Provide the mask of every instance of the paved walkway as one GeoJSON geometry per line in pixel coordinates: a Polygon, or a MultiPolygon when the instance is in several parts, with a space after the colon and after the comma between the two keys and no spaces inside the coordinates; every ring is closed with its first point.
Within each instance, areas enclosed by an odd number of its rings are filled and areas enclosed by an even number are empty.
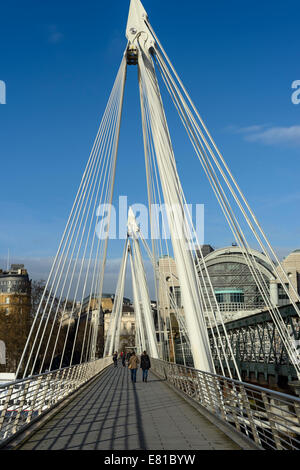
{"type": "Polygon", "coordinates": [[[130,380],[130,371],[119,364],[118,368],[110,367],[88,388],[80,394],[21,446],[21,450],[132,450],[136,449],[155,450],[238,450],[239,447],[201,415],[165,383],[152,374],[149,374],[148,383],[143,383],[141,377],[142,371],[138,370],[137,384],[133,385],[130,380]]]}

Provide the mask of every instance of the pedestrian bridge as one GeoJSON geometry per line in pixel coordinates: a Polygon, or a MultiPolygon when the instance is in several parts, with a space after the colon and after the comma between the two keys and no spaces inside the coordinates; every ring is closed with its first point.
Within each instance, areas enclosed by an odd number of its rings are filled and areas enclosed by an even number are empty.
{"type": "Polygon", "coordinates": [[[280,449],[299,449],[300,443],[299,437],[300,399],[212,374],[203,373],[194,369],[153,359],[151,371],[147,384],[142,382],[142,371],[138,370],[136,385],[131,382],[130,371],[120,364],[115,368],[110,357],[91,363],[56,371],[19,381],[0,388],[2,408],[0,427],[3,449],[42,450],[203,450],[280,449]]]}
{"type": "Polygon", "coordinates": [[[163,449],[167,450],[184,449],[204,449],[209,450],[230,449],[239,449],[239,446],[218,429],[182,398],[169,388],[165,381],[151,373],[148,383],[142,383],[140,370],[136,384],[132,384],[130,378],[130,372],[127,367],[108,367],[97,379],[92,382],[86,390],[80,393],[27,440],[19,449],[27,450],[106,450],[163,449]]]}

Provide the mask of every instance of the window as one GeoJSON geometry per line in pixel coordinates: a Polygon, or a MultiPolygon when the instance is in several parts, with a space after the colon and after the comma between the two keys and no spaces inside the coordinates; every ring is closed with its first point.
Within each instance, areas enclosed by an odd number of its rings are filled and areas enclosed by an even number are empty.
{"type": "MultiPolygon", "coordinates": [[[[170,288],[170,296],[173,301],[175,301],[176,306],[179,308],[181,308],[182,307],[181,302],[181,294],[180,287],[178,286],[173,287],[175,288],[171,287],[170,288]]],[[[171,307],[172,305],[172,300],[171,302],[171,307]]]]}
{"type": "MultiPolygon", "coordinates": [[[[283,286],[280,284],[278,284],[278,298],[281,300],[285,300],[289,299],[289,298],[285,291],[284,290],[283,286]]],[[[288,291],[289,289],[289,284],[285,284],[285,285],[287,289],[288,291]]]]}
{"type": "Polygon", "coordinates": [[[6,299],[6,304],[9,304],[10,303],[10,299],[8,296],[6,299]]]}
{"type": "Polygon", "coordinates": [[[239,290],[235,291],[233,290],[229,291],[223,290],[225,291],[217,291],[215,292],[217,301],[219,303],[244,303],[244,294],[243,292],[239,290]]]}

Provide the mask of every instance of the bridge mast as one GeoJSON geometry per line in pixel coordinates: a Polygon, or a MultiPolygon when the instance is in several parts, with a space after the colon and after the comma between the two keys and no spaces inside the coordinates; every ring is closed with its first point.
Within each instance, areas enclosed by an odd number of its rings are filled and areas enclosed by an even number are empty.
{"type": "MultiPolygon", "coordinates": [[[[155,151],[165,205],[169,208],[167,215],[174,255],[180,282],[181,292],[195,368],[210,372],[214,370],[204,316],[197,279],[192,252],[189,248],[189,242],[186,236],[187,231],[183,225],[187,224],[184,214],[183,193],[178,175],[169,132],[152,57],[154,50],[155,41],[146,24],[147,14],[139,0],[131,0],[126,32],[126,36],[129,41],[129,59],[132,64],[132,58],[136,53],[138,66],[141,104],[142,108],[145,100],[149,101],[149,120],[153,137],[155,151]]],[[[144,134],[145,129],[143,125],[144,134]]]]}

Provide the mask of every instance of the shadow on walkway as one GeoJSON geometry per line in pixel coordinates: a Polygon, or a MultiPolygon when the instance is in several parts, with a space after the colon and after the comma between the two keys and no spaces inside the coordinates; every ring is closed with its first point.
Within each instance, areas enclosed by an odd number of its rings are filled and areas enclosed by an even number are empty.
{"type": "Polygon", "coordinates": [[[157,379],[151,372],[147,383],[141,382],[141,370],[137,374],[137,383],[133,384],[130,379],[130,372],[127,367],[118,366],[117,368],[109,367],[88,387],[21,446],[20,450],[131,450],[136,449],[155,450],[164,449],[168,450],[197,449],[217,450],[222,449],[240,449],[228,437],[215,427],[172,390],[168,386],[164,380],[157,379]]]}

